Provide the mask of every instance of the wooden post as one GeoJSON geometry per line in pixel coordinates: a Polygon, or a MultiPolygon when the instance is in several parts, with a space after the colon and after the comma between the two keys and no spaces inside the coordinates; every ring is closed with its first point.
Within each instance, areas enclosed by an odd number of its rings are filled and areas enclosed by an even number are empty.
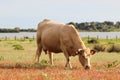
{"type": "Polygon", "coordinates": [[[108,40],[108,36],[106,36],[107,41],[108,40]]]}
{"type": "Polygon", "coordinates": [[[33,41],[35,39],[34,35],[33,37],[33,41]]]}
{"type": "Polygon", "coordinates": [[[26,38],[25,35],[23,40],[25,41],[26,38]]]}
{"type": "Polygon", "coordinates": [[[90,38],[90,37],[88,34],[88,42],[90,38]]]}
{"type": "Polygon", "coordinates": [[[16,36],[14,38],[16,41],[16,36]]]}
{"type": "Polygon", "coordinates": [[[5,40],[7,40],[7,36],[5,36],[5,40]]]}
{"type": "Polygon", "coordinates": [[[97,39],[98,41],[99,37],[97,34],[97,39]]]}
{"type": "Polygon", "coordinates": [[[118,38],[116,34],[116,42],[118,38]]]}

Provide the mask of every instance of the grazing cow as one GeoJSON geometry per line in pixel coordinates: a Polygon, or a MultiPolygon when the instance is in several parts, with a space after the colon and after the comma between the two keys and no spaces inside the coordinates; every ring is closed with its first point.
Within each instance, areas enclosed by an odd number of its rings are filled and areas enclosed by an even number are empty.
{"type": "Polygon", "coordinates": [[[87,49],[83,42],[79,36],[78,32],[77,31],[73,25],[68,25],[53,21],[45,19],[46,20],[44,20],[38,24],[37,35],[37,49],[35,58],[36,60],[36,57],[39,62],[39,58],[41,54],[42,49],[47,53],[49,54],[50,62],[52,64],[53,64],[52,57],[52,53],[50,52],[58,53],[63,52],[65,56],[67,62],[66,63],[66,67],[71,68],[72,68],[71,64],[70,63],[70,58],[68,57],[73,56],[74,56],[78,55],[79,59],[79,60],[84,68],[86,69],[90,69],[90,55],[92,55],[96,52],[94,50],[90,50],[88,47],[87,49]]]}

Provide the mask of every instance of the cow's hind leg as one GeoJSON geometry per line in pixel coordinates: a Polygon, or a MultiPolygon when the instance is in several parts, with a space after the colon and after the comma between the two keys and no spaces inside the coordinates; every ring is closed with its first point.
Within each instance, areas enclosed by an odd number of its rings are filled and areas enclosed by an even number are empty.
{"type": "Polygon", "coordinates": [[[49,51],[47,51],[49,56],[51,66],[52,64],[53,66],[53,53],[49,51]]]}
{"type": "Polygon", "coordinates": [[[35,61],[36,59],[38,63],[39,62],[39,58],[41,54],[42,48],[43,47],[39,44],[37,48],[36,52],[35,61]]]}

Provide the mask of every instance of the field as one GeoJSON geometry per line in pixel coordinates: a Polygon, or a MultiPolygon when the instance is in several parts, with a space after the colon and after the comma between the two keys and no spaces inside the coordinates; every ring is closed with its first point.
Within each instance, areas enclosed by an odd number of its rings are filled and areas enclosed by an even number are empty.
{"type": "MultiPolygon", "coordinates": [[[[84,70],[80,63],[79,63],[77,55],[76,57],[71,57],[71,63],[73,67],[74,68],[70,70],[64,67],[65,65],[65,58],[63,54],[54,54],[54,64],[52,67],[49,63],[49,59],[47,54],[46,56],[43,51],[42,54],[40,58],[40,62],[39,63],[35,63],[34,60],[34,58],[36,50],[36,44],[35,40],[28,39],[24,40],[2,40],[1,38],[0,43],[0,80],[120,80],[120,53],[114,53],[116,52],[111,53],[103,52],[98,52],[94,55],[91,57],[91,61],[92,69],[90,70],[84,70]]],[[[107,43],[105,42],[114,43],[120,43],[120,41],[112,40],[101,40],[98,42],[107,43]]],[[[83,39],[86,45],[92,48],[94,44],[87,44],[86,39],[83,39]]]]}

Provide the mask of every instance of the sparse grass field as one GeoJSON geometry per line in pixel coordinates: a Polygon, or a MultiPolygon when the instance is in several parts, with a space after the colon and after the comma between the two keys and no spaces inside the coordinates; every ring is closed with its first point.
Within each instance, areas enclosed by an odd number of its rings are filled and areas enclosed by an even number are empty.
{"type": "MultiPolygon", "coordinates": [[[[23,40],[10,40],[4,41],[6,40],[0,40],[0,80],[120,80],[120,53],[113,53],[99,52],[94,55],[91,57],[91,61],[92,69],[88,71],[84,70],[80,63],[79,63],[77,55],[76,57],[71,57],[71,63],[73,67],[73,69],[71,70],[69,70],[64,67],[65,65],[65,58],[63,54],[54,54],[54,66],[52,66],[49,64],[49,60],[48,55],[45,55],[43,51],[42,54],[40,58],[40,63],[36,63],[33,61],[34,59],[35,54],[36,50],[36,44],[35,40],[31,41],[33,40],[26,39],[25,41],[23,40]],[[17,50],[15,45],[20,46],[22,47],[17,47],[17,50]]],[[[117,42],[114,40],[99,40],[100,44],[112,43],[120,43],[119,40],[117,42]]],[[[95,44],[87,44],[86,41],[88,39],[83,39],[86,45],[92,48],[92,46],[95,44]]]]}

